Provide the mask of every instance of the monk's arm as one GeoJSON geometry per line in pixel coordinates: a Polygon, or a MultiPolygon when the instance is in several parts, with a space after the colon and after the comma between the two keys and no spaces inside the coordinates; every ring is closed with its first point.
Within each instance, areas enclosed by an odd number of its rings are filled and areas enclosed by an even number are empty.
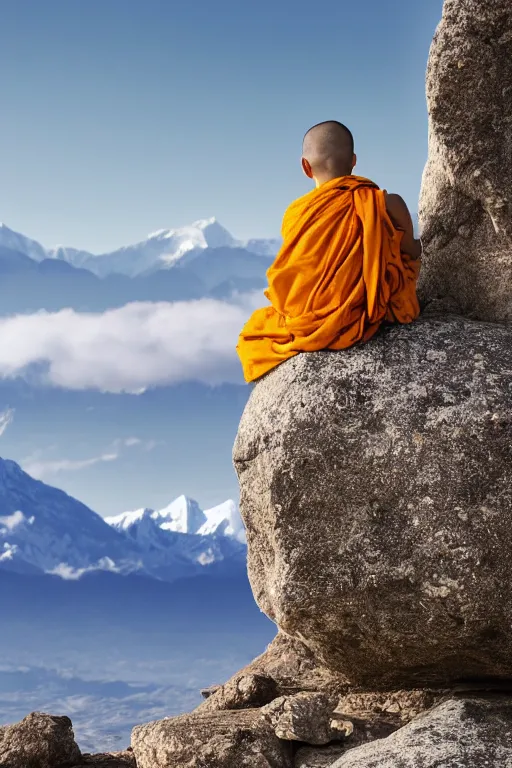
{"type": "Polygon", "coordinates": [[[385,195],[387,212],[392,222],[396,229],[404,232],[401,244],[401,250],[414,259],[420,259],[422,251],[420,240],[415,238],[413,221],[407,205],[401,196],[396,194],[390,194],[386,192],[385,195]]]}

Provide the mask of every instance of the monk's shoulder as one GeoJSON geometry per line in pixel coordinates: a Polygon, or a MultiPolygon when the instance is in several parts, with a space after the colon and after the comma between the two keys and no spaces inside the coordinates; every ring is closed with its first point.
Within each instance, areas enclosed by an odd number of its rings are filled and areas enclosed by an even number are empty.
{"type": "Polygon", "coordinates": [[[290,203],[285,212],[283,218],[283,229],[289,221],[293,221],[300,217],[305,210],[307,210],[316,190],[313,190],[297,198],[290,203]]]}
{"type": "Polygon", "coordinates": [[[318,194],[318,189],[313,189],[311,190],[292,201],[288,207],[287,212],[292,212],[304,207],[306,205],[318,194]]]}
{"type": "Polygon", "coordinates": [[[401,215],[410,215],[408,207],[405,201],[399,194],[386,192],[388,190],[383,190],[386,207],[390,215],[394,214],[401,215]]]}

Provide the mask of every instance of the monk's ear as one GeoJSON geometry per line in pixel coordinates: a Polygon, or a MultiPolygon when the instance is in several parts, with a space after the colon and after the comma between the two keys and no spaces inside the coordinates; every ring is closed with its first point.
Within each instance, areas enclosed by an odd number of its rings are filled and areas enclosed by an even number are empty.
{"type": "Polygon", "coordinates": [[[313,172],[310,164],[306,158],[302,157],[301,159],[301,163],[303,171],[308,178],[312,179],[313,177],[313,172]]]}
{"type": "Polygon", "coordinates": [[[357,163],[357,156],[354,152],[352,160],[352,170],[356,167],[357,163]]]}

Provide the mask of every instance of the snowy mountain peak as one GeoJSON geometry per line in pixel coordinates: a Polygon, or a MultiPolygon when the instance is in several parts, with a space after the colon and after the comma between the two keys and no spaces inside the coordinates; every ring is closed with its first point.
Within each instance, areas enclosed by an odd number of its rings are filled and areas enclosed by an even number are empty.
{"type": "Polygon", "coordinates": [[[122,513],[116,516],[112,516],[105,519],[106,522],[113,527],[119,530],[125,530],[138,523],[145,518],[154,516],[155,514],[154,510],[149,508],[142,508],[133,511],[122,513]]]}
{"type": "Polygon", "coordinates": [[[0,224],[0,246],[17,252],[22,253],[36,261],[42,261],[48,257],[46,250],[37,242],[11,229],[4,224],[0,224]]]}
{"type": "Polygon", "coordinates": [[[192,224],[192,226],[200,229],[204,229],[214,224],[218,223],[216,217],[209,217],[211,218],[204,219],[200,219],[196,221],[192,224]]]}
{"type": "Polygon", "coordinates": [[[237,510],[232,501],[215,509],[226,507],[226,517],[219,510],[211,521],[194,500],[181,496],[160,512],[145,508],[114,517],[106,521],[83,504],[61,491],[31,477],[14,462],[0,459],[0,569],[28,573],[50,573],[65,579],[77,579],[94,571],[105,570],[118,574],[139,573],[168,581],[202,573],[209,567],[224,568],[238,567],[245,561],[246,549],[243,540],[230,534],[237,529],[237,510]]]}
{"type": "Polygon", "coordinates": [[[210,509],[204,511],[206,521],[198,531],[198,534],[206,536],[213,535],[220,535],[235,539],[242,543],[246,543],[246,535],[244,526],[237,506],[233,500],[229,500],[210,509]]]}
{"type": "Polygon", "coordinates": [[[112,517],[106,518],[106,522],[119,531],[130,531],[134,534],[136,529],[147,531],[148,527],[154,524],[162,531],[168,531],[178,533],[196,535],[205,537],[218,536],[234,539],[241,543],[245,543],[245,530],[237,506],[234,501],[230,500],[210,509],[203,511],[195,500],[182,495],[176,499],[163,509],[155,511],[149,508],[145,508],[128,512],[112,517]]]}
{"type": "Polygon", "coordinates": [[[280,246],[280,241],[273,239],[255,239],[247,241],[238,240],[214,217],[198,220],[185,227],[170,229],[161,229],[152,233],[143,241],[117,249],[112,252],[95,255],[83,250],[60,245],[48,250],[37,242],[8,228],[5,224],[0,225],[0,246],[28,257],[38,262],[48,259],[64,261],[75,267],[86,269],[100,277],[105,277],[112,274],[121,274],[131,277],[149,274],[158,270],[188,265],[206,251],[221,249],[243,249],[250,255],[256,255],[268,258],[276,254],[280,246]]]}
{"type": "Polygon", "coordinates": [[[0,458],[0,483],[3,484],[9,480],[9,479],[14,480],[21,479],[25,474],[19,465],[15,461],[7,459],[0,458]]]}
{"type": "Polygon", "coordinates": [[[162,520],[160,527],[164,530],[168,530],[183,533],[196,534],[201,526],[206,522],[206,517],[196,501],[183,495],[176,499],[165,508],[157,512],[158,517],[162,520]]]}

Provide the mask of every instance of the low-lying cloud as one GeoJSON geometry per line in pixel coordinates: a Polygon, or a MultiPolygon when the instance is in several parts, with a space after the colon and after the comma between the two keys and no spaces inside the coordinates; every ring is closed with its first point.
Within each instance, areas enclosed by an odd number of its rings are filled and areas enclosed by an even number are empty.
{"type": "Polygon", "coordinates": [[[34,368],[45,370],[43,376],[47,383],[71,389],[94,389],[110,392],[139,392],[152,386],[167,385],[193,380],[209,384],[243,381],[235,349],[239,332],[253,308],[262,298],[260,293],[241,297],[236,304],[210,299],[172,303],[134,303],[102,313],[81,313],[68,309],[53,313],[42,312],[29,315],[19,315],[0,319],[0,377],[17,377],[34,368]]]}

